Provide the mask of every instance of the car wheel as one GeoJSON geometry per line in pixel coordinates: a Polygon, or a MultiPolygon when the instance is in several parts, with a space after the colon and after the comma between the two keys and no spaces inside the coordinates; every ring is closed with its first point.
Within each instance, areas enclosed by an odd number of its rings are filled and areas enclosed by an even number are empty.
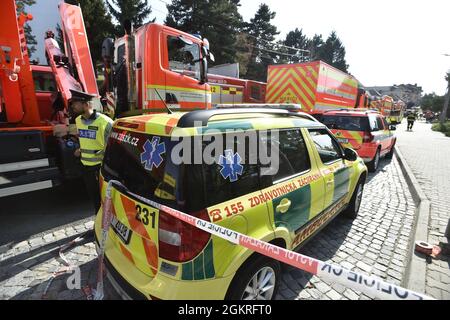
{"type": "Polygon", "coordinates": [[[357,185],[356,186],[349,204],[347,208],[343,211],[343,215],[351,219],[355,219],[357,216],[359,211],[363,193],[364,185],[364,178],[360,178],[357,185]]]}
{"type": "Polygon", "coordinates": [[[229,288],[226,298],[228,300],[273,300],[277,293],[281,276],[281,267],[279,262],[258,254],[255,258],[246,263],[236,274],[229,288]]]}
{"type": "Polygon", "coordinates": [[[380,157],[380,149],[377,149],[377,151],[373,159],[369,162],[367,166],[370,172],[376,172],[377,168],[378,169],[380,157]]]}
{"type": "Polygon", "coordinates": [[[385,157],[387,158],[385,159],[392,159],[394,154],[394,153],[395,141],[391,148],[389,152],[390,153],[387,153],[385,157]]]}

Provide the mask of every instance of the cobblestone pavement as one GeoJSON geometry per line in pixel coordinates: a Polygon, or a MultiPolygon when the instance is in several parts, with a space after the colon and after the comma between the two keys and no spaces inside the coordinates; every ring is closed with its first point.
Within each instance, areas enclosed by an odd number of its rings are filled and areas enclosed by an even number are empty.
{"type": "MultiPolygon", "coordinates": [[[[73,281],[68,281],[75,272],[67,272],[53,276],[53,272],[64,271],[64,265],[58,254],[60,246],[69,242],[93,227],[93,220],[73,226],[69,226],[44,235],[20,242],[14,245],[0,257],[0,299],[31,299],[36,300],[47,299],[70,300],[79,299],[87,299],[86,294],[81,290],[69,290],[67,284],[77,284],[73,281]]],[[[94,285],[97,278],[97,256],[94,243],[83,241],[66,252],[65,256],[71,264],[79,267],[81,279],[81,289],[88,284],[94,285]]],[[[106,291],[106,299],[117,297],[108,285],[106,291]]]]}
{"type": "MultiPolygon", "coordinates": [[[[415,122],[412,132],[406,132],[406,122],[399,126],[397,133],[398,138],[398,146],[426,196],[430,200],[431,206],[431,212],[429,221],[428,242],[434,245],[441,243],[448,244],[449,240],[444,236],[450,217],[450,138],[446,137],[441,133],[437,132],[431,130],[431,124],[427,124],[423,122],[415,122]]],[[[427,265],[426,286],[426,293],[438,299],[450,299],[450,256],[441,254],[440,259],[434,259],[427,265]]]]}
{"type": "MultiPolygon", "coordinates": [[[[397,285],[402,285],[410,253],[409,240],[411,236],[416,208],[396,158],[391,161],[382,160],[378,172],[369,174],[364,190],[363,199],[358,217],[353,221],[344,217],[338,217],[333,221],[305,246],[299,252],[326,262],[338,264],[351,270],[373,275],[397,285]]],[[[310,274],[294,268],[286,267],[283,277],[278,299],[308,299],[355,300],[371,299],[370,297],[336,283],[325,282],[310,274]]]]}
{"type": "MultiPolygon", "coordinates": [[[[301,252],[318,259],[339,264],[347,268],[378,276],[396,284],[402,284],[410,250],[408,246],[414,217],[415,207],[412,199],[395,157],[391,162],[383,160],[377,174],[370,174],[365,188],[359,216],[353,221],[339,216],[304,247],[301,252]]],[[[58,247],[68,242],[91,227],[93,221],[80,223],[70,226],[14,244],[4,247],[0,257],[0,299],[87,299],[82,290],[68,290],[67,281],[72,274],[68,273],[59,275],[52,280],[52,273],[59,270],[64,265],[58,257],[58,247]]],[[[337,284],[324,282],[315,276],[286,266],[283,272],[283,279],[278,299],[371,299],[365,295],[337,284]]],[[[95,284],[97,267],[95,248],[92,242],[79,245],[67,251],[66,256],[71,263],[80,267],[81,275],[81,287],[95,284]]],[[[105,290],[106,299],[118,299],[117,295],[108,285],[105,290]]]]}

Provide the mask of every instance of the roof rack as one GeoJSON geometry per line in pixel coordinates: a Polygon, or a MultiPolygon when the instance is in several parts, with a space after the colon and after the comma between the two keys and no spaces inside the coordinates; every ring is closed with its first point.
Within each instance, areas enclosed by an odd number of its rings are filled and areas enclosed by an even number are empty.
{"type": "Polygon", "coordinates": [[[226,108],[222,107],[213,109],[192,111],[184,114],[179,120],[177,126],[182,128],[193,127],[199,123],[200,121],[202,126],[206,126],[208,122],[212,117],[220,115],[243,114],[265,114],[282,116],[289,117],[297,117],[317,122],[319,121],[310,115],[303,112],[293,112],[289,111],[289,110],[271,107],[246,108],[234,107],[235,108],[228,107],[226,108]]]}
{"type": "Polygon", "coordinates": [[[240,103],[238,104],[218,104],[214,107],[218,109],[231,108],[258,108],[277,109],[281,109],[295,112],[299,112],[303,110],[301,104],[290,104],[286,103],[282,104],[268,103],[253,103],[255,104],[247,103],[240,103]]]}

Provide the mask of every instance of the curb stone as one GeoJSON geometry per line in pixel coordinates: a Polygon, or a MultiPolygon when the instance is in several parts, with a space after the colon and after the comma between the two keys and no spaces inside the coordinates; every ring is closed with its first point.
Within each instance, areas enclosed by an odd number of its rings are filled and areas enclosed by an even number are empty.
{"type": "Polygon", "coordinates": [[[414,253],[414,242],[417,240],[428,241],[428,224],[431,208],[429,199],[425,195],[413,173],[398,147],[395,145],[395,154],[399,163],[409,188],[414,201],[418,205],[416,213],[413,231],[414,231],[414,237],[410,243],[411,254],[408,258],[406,269],[406,276],[404,281],[403,281],[407,288],[419,292],[425,293],[427,262],[423,255],[421,256],[414,253]]]}

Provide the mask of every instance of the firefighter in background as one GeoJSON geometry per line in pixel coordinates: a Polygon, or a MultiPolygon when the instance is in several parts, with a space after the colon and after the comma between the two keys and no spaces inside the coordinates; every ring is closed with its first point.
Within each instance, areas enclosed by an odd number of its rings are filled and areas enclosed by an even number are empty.
{"type": "Polygon", "coordinates": [[[99,170],[102,162],[107,140],[112,128],[113,121],[107,116],[96,112],[90,103],[91,99],[95,97],[89,94],[74,90],[70,90],[72,95],[70,102],[71,111],[77,116],[75,120],[79,138],[80,148],[75,151],[75,156],[80,158],[83,169],[82,175],[89,196],[93,204],[96,215],[100,207],[101,199],[99,185],[99,170]]]}
{"type": "Polygon", "coordinates": [[[416,114],[415,112],[411,112],[407,117],[407,131],[413,130],[412,129],[413,125],[415,121],[417,118],[416,114]]]}

